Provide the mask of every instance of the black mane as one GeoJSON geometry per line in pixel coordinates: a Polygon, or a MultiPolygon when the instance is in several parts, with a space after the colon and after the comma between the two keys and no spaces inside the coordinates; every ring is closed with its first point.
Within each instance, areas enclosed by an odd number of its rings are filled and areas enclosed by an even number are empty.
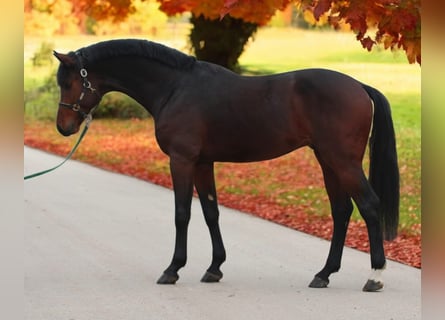
{"type": "Polygon", "coordinates": [[[110,58],[126,56],[127,57],[135,56],[140,57],[144,57],[155,60],[159,62],[175,68],[186,68],[192,66],[196,60],[194,57],[185,54],[177,50],[168,47],[161,44],[145,40],[131,39],[119,39],[100,42],[77,50],[77,53],[81,55],[85,67],[89,63],[93,63],[101,60],[105,60],[110,58]]]}

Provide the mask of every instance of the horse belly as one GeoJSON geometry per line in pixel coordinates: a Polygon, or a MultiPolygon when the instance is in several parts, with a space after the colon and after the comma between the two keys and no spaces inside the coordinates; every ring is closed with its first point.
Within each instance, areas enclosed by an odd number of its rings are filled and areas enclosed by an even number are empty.
{"type": "Polygon", "coordinates": [[[218,137],[209,137],[203,147],[201,155],[204,159],[221,162],[250,162],[268,160],[281,156],[307,144],[304,139],[299,138],[297,135],[279,136],[259,131],[254,132],[245,132],[237,134],[233,132],[222,135],[218,135],[218,137]]]}

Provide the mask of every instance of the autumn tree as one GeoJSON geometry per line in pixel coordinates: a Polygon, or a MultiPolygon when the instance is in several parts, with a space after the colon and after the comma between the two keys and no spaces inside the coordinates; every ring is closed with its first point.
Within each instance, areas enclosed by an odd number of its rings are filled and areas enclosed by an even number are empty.
{"type": "Polygon", "coordinates": [[[74,16],[66,13],[71,12],[73,7],[71,0],[25,0],[24,5],[24,15],[25,21],[24,28],[25,34],[36,34],[42,36],[49,37],[55,33],[62,33],[69,34],[78,32],[78,24],[79,20],[74,16]]]}
{"type": "Polygon", "coordinates": [[[213,62],[233,70],[237,69],[238,65],[238,59],[242,53],[247,42],[257,30],[258,27],[266,24],[274,15],[276,11],[284,9],[290,2],[290,0],[266,0],[243,2],[242,4],[230,7],[230,11],[224,12],[227,4],[231,5],[231,1],[219,0],[181,0],[177,1],[169,0],[157,0],[161,4],[160,9],[169,15],[173,15],[185,12],[189,12],[192,14],[190,20],[192,28],[189,39],[197,59],[213,62]]]}
{"type": "Polygon", "coordinates": [[[155,35],[160,27],[161,29],[167,22],[168,18],[165,13],[158,10],[159,4],[154,0],[24,0],[25,21],[24,25],[25,29],[25,34],[39,35],[49,37],[54,34],[66,34],[93,33],[97,35],[115,34],[119,33],[124,34],[138,34],[155,35]]]}
{"type": "Polygon", "coordinates": [[[87,32],[87,23],[88,19],[93,19],[98,21],[110,19],[114,22],[118,22],[124,20],[127,16],[136,11],[132,0],[24,0],[25,26],[25,32],[30,31],[40,31],[41,34],[48,36],[55,33],[69,33],[68,27],[72,30],[74,25],[77,32],[87,32]]]}
{"type": "MultiPolygon", "coordinates": [[[[409,63],[417,63],[421,64],[421,33],[420,0],[351,0],[347,1],[315,0],[300,0],[295,1],[302,11],[309,11],[313,16],[315,20],[319,20],[323,16],[327,17],[327,22],[335,28],[339,28],[340,23],[344,23],[348,24],[364,48],[370,51],[375,44],[382,44],[385,49],[403,49],[408,59],[409,63]]],[[[243,0],[235,0],[233,1],[226,1],[226,7],[225,11],[231,11],[230,6],[234,7],[241,4],[243,0]]]]}
{"type": "Polygon", "coordinates": [[[113,16],[102,18],[94,18],[98,21],[94,25],[90,26],[91,31],[96,35],[119,34],[141,34],[147,36],[156,36],[159,30],[164,27],[168,20],[168,18],[166,14],[158,10],[159,4],[154,0],[131,0],[132,10],[126,14],[124,18],[119,21],[116,21],[113,16]]]}
{"type": "MultiPolygon", "coordinates": [[[[236,67],[238,59],[247,41],[259,27],[267,24],[278,10],[283,10],[289,5],[295,5],[304,15],[314,22],[323,19],[336,29],[342,24],[347,24],[365,49],[371,50],[374,45],[381,44],[384,48],[393,50],[400,49],[404,50],[410,63],[421,63],[421,31],[420,0],[156,0],[160,5],[160,9],[170,16],[190,11],[193,28],[189,37],[197,58],[214,62],[232,68],[236,67]]],[[[122,20],[135,11],[133,0],[25,0],[25,14],[33,10],[40,16],[33,21],[37,23],[56,24],[46,13],[64,14],[64,21],[76,19],[85,31],[88,16],[98,21],[111,18],[116,22],[122,20]]]]}
{"type": "Polygon", "coordinates": [[[265,25],[270,20],[277,10],[282,10],[288,5],[292,3],[307,16],[312,17],[315,22],[323,17],[335,28],[339,28],[341,23],[348,24],[365,49],[370,50],[376,44],[383,44],[385,49],[404,49],[410,63],[421,62],[420,31],[420,0],[158,0],[161,4],[160,9],[170,15],[188,11],[192,13],[191,21],[194,25],[191,35],[191,41],[195,49],[197,57],[212,61],[231,67],[237,64],[232,61],[239,56],[247,40],[255,31],[258,26],[265,25]],[[220,61],[223,53],[212,54],[218,46],[215,42],[221,44],[219,50],[226,50],[233,47],[234,53],[224,53],[231,59],[225,63],[220,61]],[[239,19],[237,26],[233,27],[228,21],[239,19]],[[238,38],[232,33],[240,33],[238,38]],[[218,29],[218,34],[213,33],[218,29]]]}

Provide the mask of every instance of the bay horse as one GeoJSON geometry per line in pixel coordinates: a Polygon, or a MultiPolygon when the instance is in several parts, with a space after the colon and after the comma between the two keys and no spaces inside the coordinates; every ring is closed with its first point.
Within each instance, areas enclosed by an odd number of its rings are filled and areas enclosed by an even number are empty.
{"type": "Polygon", "coordinates": [[[330,274],[340,269],[343,248],[354,201],[366,223],[370,246],[371,274],[362,290],[377,291],[383,288],[381,273],[386,266],[383,239],[393,240],[397,234],[399,207],[399,175],[395,136],[389,103],[379,91],[344,74],[326,69],[307,69],[265,76],[241,76],[217,65],[198,60],[179,51],[151,41],[132,39],[117,39],[97,43],[66,54],[54,52],[60,64],[56,75],[61,94],[57,117],[57,129],[64,137],[76,133],[84,119],[90,117],[104,94],[115,90],[136,99],[154,118],[156,139],[162,151],[169,156],[175,203],[175,222],[176,234],[173,258],[157,283],[162,284],[175,284],[179,277],[178,270],[185,266],[187,258],[187,234],[194,186],[198,194],[212,243],[212,262],[200,281],[217,283],[223,276],[219,266],[227,259],[219,225],[219,215],[214,176],[214,162],[249,162],[266,160],[281,156],[304,146],[312,148],[323,172],[325,187],[329,198],[334,226],[330,249],[325,265],[314,277],[308,286],[316,288],[328,287],[330,274]],[[370,157],[369,181],[363,172],[362,161],[369,141],[370,157]]]}

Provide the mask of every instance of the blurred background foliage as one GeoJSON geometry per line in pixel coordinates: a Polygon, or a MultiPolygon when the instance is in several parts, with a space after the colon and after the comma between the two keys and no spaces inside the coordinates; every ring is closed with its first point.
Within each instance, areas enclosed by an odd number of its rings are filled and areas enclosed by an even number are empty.
{"type": "MultiPolygon", "coordinates": [[[[251,45],[259,29],[264,28],[295,29],[327,31],[332,29],[332,17],[321,12],[339,1],[316,0],[312,9],[308,9],[307,0],[265,0],[260,4],[248,1],[236,7],[226,9],[231,15],[220,16],[220,8],[227,3],[235,3],[239,1],[215,0],[184,0],[180,1],[150,0],[24,0],[25,64],[25,115],[45,119],[55,118],[54,112],[45,109],[54,106],[58,99],[55,71],[56,66],[52,53],[53,49],[60,51],[78,49],[85,41],[76,42],[79,36],[91,36],[90,43],[106,39],[125,36],[143,38],[161,42],[184,51],[188,51],[199,59],[217,63],[237,72],[260,74],[277,72],[281,70],[262,65],[259,70],[253,70],[252,66],[240,66],[239,61],[246,48],[251,45]],[[249,6],[255,5],[256,10],[250,10],[249,6]],[[55,48],[54,38],[59,39],[55,48]],[[66,38],[66,41],[60,41],[60,37],[66,38]],[[61,42],[66,47],[60,48],[61,42]]],[[[134,100],[118,93],[111,93],[105,96],[95,117],[143,118],[149,116],[134,100]]],[[[290,32],[290,36],[286,39],[286,47],[299,50],[305,42],[301,35],[290,32]]],[[[336,22],[335,29],[346,33],[354,40],[350,22],[341,20],[336,22]]],[[[362,11],[376,4],[372,1],[364,0],[362,6],[349,13],[355,17],[362,11]]],[[[413,23],[412,8],[398,18],[399,22],[413,23]]],[[[391,10],[399,12],[405,3],[401,0],[391,1],[391,10]]],[[[342,56],[342,46],[318,38],[313,41],[324,41],[327,46],[334,46],[342,56]]],[[[373,51],[388,51],[385,43],[373,46],[373,51]]],[[[288,61],[274,59],[274,63],[283,64],[288,68],[296,68],[288,61]]],[[[392,59],[396,64],[403,60],[400,54],[397,59],[392,59]]],[[[352,59],[351,52],[343,59],[352,59]]],[[[266,50],[269,56],[273,54],[270,50],[266,50]]],[[[370,60],[376,57],[369,54],[370,60]]],[[[340,58],[335,53],[335,60],[340,58]]]]}
{"type": "MultiPolygon", "coordinates": [[[[59,93],[55,76],[57,64],[53,56],[53,50],[60,50],[51,39],[55,37],[63,37],[72,38],[81,35],[103,38],[126,36],[132,36],[163,41],[173,38],[182,38],[186,41],[182,51],[193,51],[192,23],[193,17],[188,12],[169,17],[159,9],[159,2],[155,0],[122,0],[131,2],[129,11],[111,15],[105,10],[100,14],[80,10],[89,2],[85,0],[79,0],[75,7],[72,0],[24,0],[24,31],[25,37],[39,44],[33,48],[32,52],[26,51],[30,58],[25,60],[25,73],[24,94],[25,116],[39,120],[54,120],[56,116],[54,106],[58,105],[59,93]],[[190,44],[185,40],[190,36],[190,44]]],[[[104,96],[94,118],[145,118],[151,116],[138,103],[131,98],[115,91],[104,96]]],[[[266,26],[273,27],[294,27],[306,29],[324,29],[331,28],[322,21],[314,24],[310,16],[306,16],[290,5],[286,10],[277,12],[266,26]]],[[[236,56],[231,55],[232,67],[238,66],[238,59],[244,49],[244,45],[251,37],[256,27],[246,37],[241,48],[237,49],[236,56]]],[[[72,46],[69,50],[78,49],[72,46]]],[[[208,29],[205,24],[203,28],[208,29]]],[[[74,39],[70,45],[75,43],[74,39]]],[[[199,43],[199,39],[194,41],[199,43]]]]}

